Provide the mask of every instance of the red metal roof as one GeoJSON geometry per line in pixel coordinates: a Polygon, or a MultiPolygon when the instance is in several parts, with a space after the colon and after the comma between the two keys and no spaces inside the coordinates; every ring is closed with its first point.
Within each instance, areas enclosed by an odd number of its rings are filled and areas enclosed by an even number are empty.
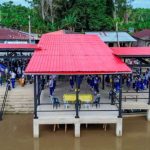
{"type": "MultiPolygon", "coordinates": [[[[28,34],[24,32],[20,32],[22,31],[7,28],[0,28],[0,40],[29,40],[29,34],[28,34]]],[[[33,35],[32,37],[31,35],[31,39],[34,39],[33,35]]]]}
{"type": "Polygon", "coordinates": [[[125,63],[123,63],[121,59],[117,57],[112,54],[112,50],[96,36],[94,35],[69,34],[65,34],[63,35],[44,35],[42,36],[38,45],[41,49],[42,50],[36,50],[33,55],[27,67],[25,72],[28,74],[97,74],[118,73],[124,72],[128,73],[132,71],[131,70],[125,63]]]}
{"type": "Polygon", "coordinates": [[[143,57],[150,57],[150,47],[113,47],[112,49],[114,54],[118,56],[129,56],[130,57],[134,56],[143,57]]]}
{"type": "Polygon", "coordinates": [[[0,44],[0,49],[37,49],[37,45],[35,44],[0,44]]]}

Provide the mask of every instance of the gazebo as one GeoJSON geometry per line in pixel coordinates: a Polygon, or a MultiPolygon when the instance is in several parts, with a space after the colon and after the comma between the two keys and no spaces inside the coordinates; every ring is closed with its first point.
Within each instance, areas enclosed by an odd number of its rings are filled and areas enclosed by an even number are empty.
{"type": "Polygon", "coordinates": [[[76,95],[75,110],[72,112],[67,112],[65,113],[58,110],[51,112],[45,112],[39,111],[42,106],[40,99],[41,90],[40,81],[42,75],[76,75],[77,79],[79,75],[87,75],[92,74],[96,75],[103,74],[120,75],[120,85],[122,85],[122,74],[127,73],[131,73],[131,69],[118,57],[114,55],[112,50],[95,35],[71,34],[65,35],[67,34],[56,34],[46,34],[42,36],[38,45],[37,44],[38,49],[34,53],[26,69],[26,74],[30,74],[34,75],[34,110],[33,131],[34,137],[39,137],[39,126],[42,124],[75,124],[75,136],[78,137],[80,136],[80,124],[111,123],[116,124],[116,135],[121,137],[122,133],[122,88],[120,88],[119,93],[119,97],[118,104],[116,108],[118,113],[111,113],[111,110],[107,110],[107,109],[99,111],[95,110],[93,111],[91,110],[82,112],[79,108],[79,98],[78,81],[76,84],[76,95]]]}

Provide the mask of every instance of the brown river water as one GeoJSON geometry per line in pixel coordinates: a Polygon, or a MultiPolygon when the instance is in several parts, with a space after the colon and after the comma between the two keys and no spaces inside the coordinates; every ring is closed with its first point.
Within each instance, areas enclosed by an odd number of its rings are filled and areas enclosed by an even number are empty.
{"type": "Polygon", "coordinates": [[[74,135],[73,125],[68,126],[67,132],[65,133],[63,124],[60,128],[53,132],[53,126],[48,125],[44,125],[40,127],[40,139],[34,139],[32,135],[32,115],[5,115],[4,120],[0,124],[0,150],[150,150],[150,122],[146,121],[145,117],[126,118],[123,120],[123,124],[124,128],[122,137],[115,137],[115,125],[110,125],[105,132],[101,125],[89,125],[87,129],[82,124],[81,134],[81,138],[75,138],[74,135]]]}

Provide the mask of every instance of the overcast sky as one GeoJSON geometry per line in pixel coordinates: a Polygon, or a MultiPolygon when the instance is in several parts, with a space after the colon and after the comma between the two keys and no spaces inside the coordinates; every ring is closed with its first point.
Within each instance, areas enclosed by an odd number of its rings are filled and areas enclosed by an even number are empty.
{"type": "MultiPolygon", "coordinates": [[[[150,8],[150,0],[134,0],[133,4],[132,4],[134,8],[150,8]]],[[[16,4],[21,4],[22,5],[29,6],[27,2],[24,1],[26,0],[11,0],[12,1],[16,4]]],[[[9,0],[0,0],[0,4],[4,2],[6,2],[11,1],[9,0]]]]}

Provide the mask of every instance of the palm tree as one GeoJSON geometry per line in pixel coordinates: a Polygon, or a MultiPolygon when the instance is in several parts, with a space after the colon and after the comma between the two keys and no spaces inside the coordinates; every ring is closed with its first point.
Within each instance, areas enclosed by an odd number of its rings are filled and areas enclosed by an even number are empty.
{"type": "Polygon", "coordinates": [[[62,21],[62,28],[66,28],[72,31],[75,31],[75,26],[77,23],[77,17],[73,14],[69,14],[69,15],[65,17],[62,21]]]}

